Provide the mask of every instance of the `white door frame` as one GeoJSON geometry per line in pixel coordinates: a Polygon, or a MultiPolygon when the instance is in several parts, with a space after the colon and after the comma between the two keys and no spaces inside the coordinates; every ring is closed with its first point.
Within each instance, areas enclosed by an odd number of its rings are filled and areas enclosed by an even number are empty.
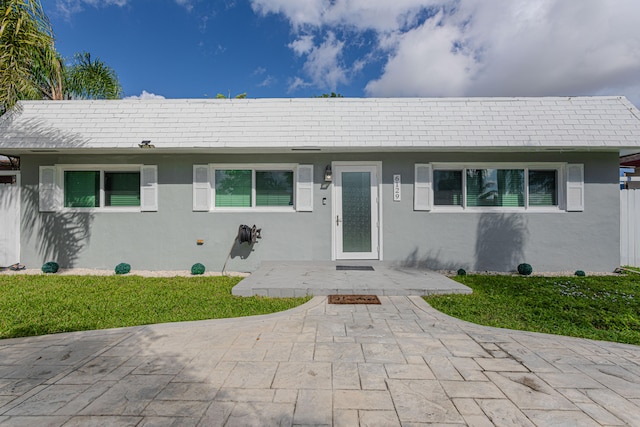
{"type": "Polygon", "coordinates": [[[347,259],[368,259],[383,260],[382,223],[382,162],[370,161],[336,161],[331,163],[333,177],[332,196],[332,215],[331,219],[332,229],[332,260],[347,259]],[[374,179],[376,183],[377,191],[374,199],[372,196],[372,208],[377,217],[377,223],[372,223],[372,232],[374,232],[374,240],[371,255],[355,255],[351,257],[346,254],[342,257],[338,246],[342,240],[338,234],[342,229],[337,223],[336,219],[341,213],[341,206],[338,206],[339,202],[336,181],[340,172],[347,170],[351,167],[359,168],[364,167],[374,168],[375,173],[374,179]]]}
{"type": "MultiPolygon", "coordinates": [[[[14,248],[15,252],[15,261],[8,261],[8,265],[4,266],[3,264],[1,267],[6,267],[20,261],[20,239],[21,205],[21,176],[19,170],[0,170],[0,176],[16,176],[16,183],[15,183],[17,190],[16,198],[14,202],[18,205],[15,206],[16,212],[16,216],[17,224],[13,232],[14,232],[13,239],[15,239],[15,244],[14,248]]],[[[0,206],[0,209],[10,209],[10,206],[0,206]]],[[[7,184],[0,184],[1,187],[7,184]]]]}

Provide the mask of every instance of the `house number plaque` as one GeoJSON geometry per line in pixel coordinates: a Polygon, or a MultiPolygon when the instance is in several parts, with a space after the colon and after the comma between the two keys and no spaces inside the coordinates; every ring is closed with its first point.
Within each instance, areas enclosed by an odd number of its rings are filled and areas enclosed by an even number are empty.
{"type": "Polygon", "coordinates": [[[393,200],[396,201],[401,201],[401,175],[397,174],[398,175],[393,175],[393,200]]]}

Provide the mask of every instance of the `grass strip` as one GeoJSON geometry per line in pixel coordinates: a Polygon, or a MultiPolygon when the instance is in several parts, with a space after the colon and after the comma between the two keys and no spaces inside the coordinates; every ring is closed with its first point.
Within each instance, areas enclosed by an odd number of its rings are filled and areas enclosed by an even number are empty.
{"type": "Polygon", "coordinates": [[[15,275],[0,277],[0,338],[22,337],[74,331],[91,330],[161,323],[237,317],[272,313],[289,309],[306,302],[310,298],[287,298],[239,297],[231,295],[231,289],[242,279],[235,277],[191,277],[149,278],[137,276],[93,276],[15,275]]]}
{"type": "Polygon", "coordinates": [[[640,345],[640,276],[630,275],[595,277],[535,277],[470,275],[453,278],[472,288],[472,295],[450,295],[425,297],[426,301],[436,309],[452,316],[481,325],[578,337],[640,345]]]}

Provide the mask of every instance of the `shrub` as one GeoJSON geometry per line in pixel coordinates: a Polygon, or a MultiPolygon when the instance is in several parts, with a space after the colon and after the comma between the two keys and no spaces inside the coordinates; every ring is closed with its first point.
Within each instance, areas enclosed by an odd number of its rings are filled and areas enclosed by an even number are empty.
{"type": "Polygon", "coordinates": [[[457,270],[457,275],[460,276],[464,276],[468,273],[464,270],[466,269],[461,268],[457,270]]]}
{"type": "Polygon", "coordinates": [[[517,270],[519,274],[524,275],[528,275],[532,274],[533,270],[532,266],[530,264],[524,263],[522,263],[518,265],[517,270]]]}
{"type": "Polygon", "coordinates": [[[205,266],[203,264],[199,263],[195,263],[191,268],[191,274],[194,275],[200,275],[204,274],[205,270],[205,266]]]}
{"type": "Polygon", "coordinates": [[[115,268],[115,274],[119,275],[123,274],[127,274],[131,271],[131,267],[130,264],[126,263],[119,263],[115,268]]]}
{"type": "Polygon", "coordinates": [[[56,273],[59,269],[59,264],[55,262],[49,261],[51,262],[46,262],[42,267],[42,272],[47,273],[56,273]]]}
{"type": "Polygon", "coordinates": [[[586,276],[586,273],[582,270],[578,270],[574,272],[575,276],[584,277],[586,276]]]}

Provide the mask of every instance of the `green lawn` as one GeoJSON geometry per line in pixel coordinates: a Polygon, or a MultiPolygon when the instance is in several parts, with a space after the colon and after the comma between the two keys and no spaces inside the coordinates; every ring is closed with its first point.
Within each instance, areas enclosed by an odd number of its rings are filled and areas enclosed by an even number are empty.
{"type": "Polygon", "coordinates": [[[236,297],[231,295],[231,288],[242,279],[235,277],[195,277],[145,278],[137,276],[97,276],[15,275],[0,277],[0,338],[31,336],[71,331],[90,330],[160,323],[246,316],[270,313],[289,309],[306,302],[310,298],[290,298],[282,299],[259,297],[236,297]]]}
{"type": "Polygon", "coordinates": [[[640,275],[629,275],[595,277],[538,277],[474,275],[458,276],[454,279],[472,288],[472,295],[425,296],[426,301],[436,309],[452,316],[475,323],[490,326],[556,334],[640,345],[640,275]]]}

